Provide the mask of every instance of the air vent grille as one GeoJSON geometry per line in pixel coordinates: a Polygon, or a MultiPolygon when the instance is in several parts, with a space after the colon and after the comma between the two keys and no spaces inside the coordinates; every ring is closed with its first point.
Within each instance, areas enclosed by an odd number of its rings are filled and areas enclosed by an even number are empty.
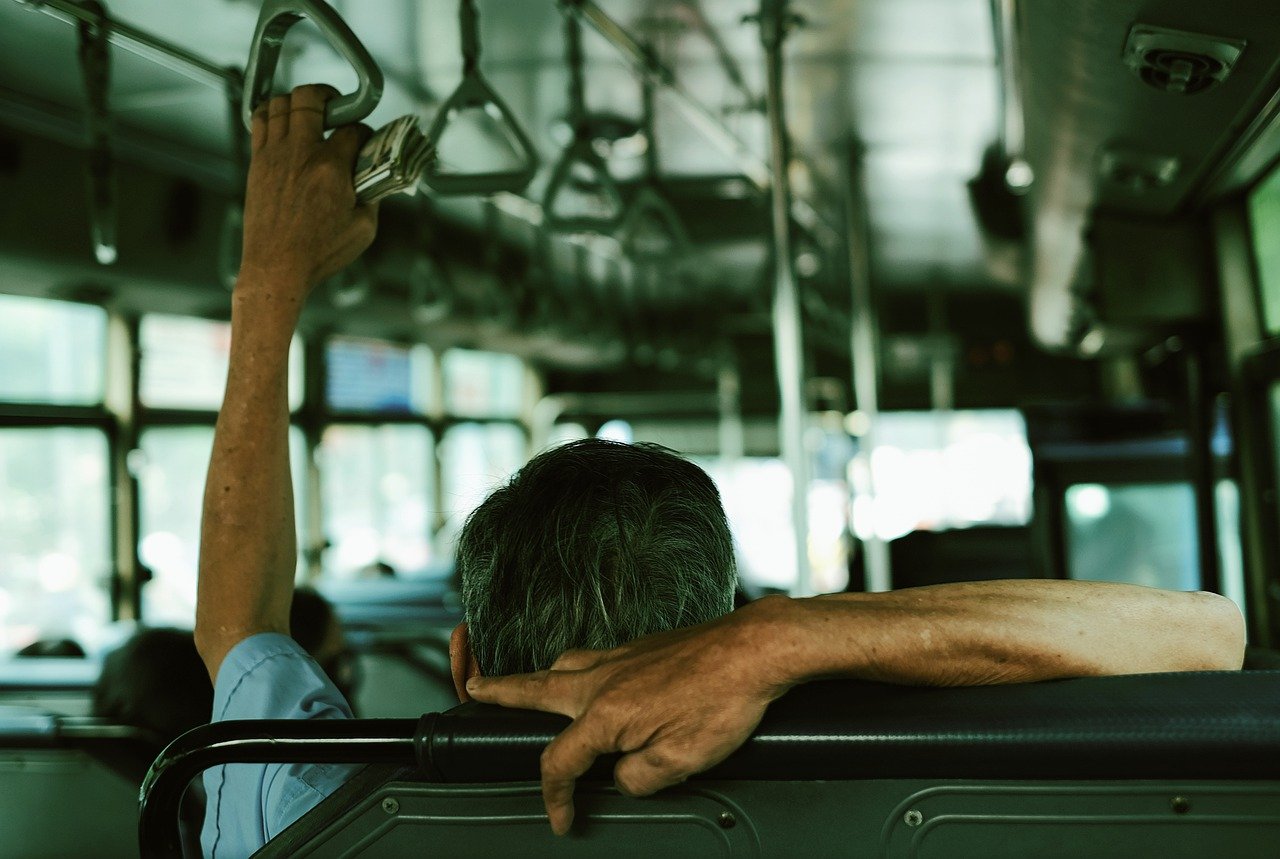
{"type": "Polygon", "coordinates": [[[1246,41],[1222,38],[1144,25],[1136,25],[1131,29],[1124,51],[1124,62],[1148,85],[1163,92],[1174,94],[1189,95],[1207,91],[1226,79],[1245,48],[1246,41]]]}

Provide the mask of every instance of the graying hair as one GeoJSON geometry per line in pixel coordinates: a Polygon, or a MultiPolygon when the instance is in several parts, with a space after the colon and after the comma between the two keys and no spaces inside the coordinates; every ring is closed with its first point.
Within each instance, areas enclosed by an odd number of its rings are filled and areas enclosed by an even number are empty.
{"type": "Polygon", "coordinates": [[[706,622],[732,611],[736,572],[731,536],[717,488],[703,470],[662,446],[588,439],[549,450],[530,461],[504,486],[495,491],[469,518],[460,536],[457,563],[471,648],[482,673],[491,676],[546,669],[567,649],[608,649],[648,634],[706,622]]]}

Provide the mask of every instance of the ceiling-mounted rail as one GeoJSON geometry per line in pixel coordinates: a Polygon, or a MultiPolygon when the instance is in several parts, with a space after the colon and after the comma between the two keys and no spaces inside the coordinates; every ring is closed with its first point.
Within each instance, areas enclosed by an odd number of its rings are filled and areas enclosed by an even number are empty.
{"type": "MultiPolygon", "coordinates": [[[[664,64],[635,37],[592,0],[579,0],[565,7],[576,12],[619,52],[625,61],[637,72],[666,93],[691,124],[695,127],[714,145],[731,158],[738,170],[761,191],[768,192],[773,188],[773,171],[769,163],[759,156],[712,111],[680,85],[673,70],[664,64]]],[[[806,201],[792,199],[790,217],[806,228],[834,233],[836,229],[806,201]]]]}
{"type": "MultiPolygon", "coordinates": [[[[192,80],[221,90],[233,79],[226,68],[152,34],[111,17],[108,38],[111,43],[187,77],[192,80]]],[[[100,20],[91,5],[77,0],[16,0],[19,4],[45,13],[74,25],[82,23],[92,24],[100,20]]]]}

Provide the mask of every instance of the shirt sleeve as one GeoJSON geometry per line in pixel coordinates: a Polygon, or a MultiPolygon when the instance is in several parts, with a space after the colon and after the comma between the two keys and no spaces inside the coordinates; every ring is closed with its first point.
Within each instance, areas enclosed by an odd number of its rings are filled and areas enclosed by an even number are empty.
{"type": "MultiPolygon", "coordinates": [[[[323,764],[231,764],[208,769],[203,776],[208,799],[201,837],[203,853],[213,859],[244,859],[346,782],[359,766],[323,764]]],[[[219,669],[215,686],[212,721],[259,719],[352,719],[351,707],[321,668],[290,636],[264,632],[239,642],[227,655],[219,669]]]]}

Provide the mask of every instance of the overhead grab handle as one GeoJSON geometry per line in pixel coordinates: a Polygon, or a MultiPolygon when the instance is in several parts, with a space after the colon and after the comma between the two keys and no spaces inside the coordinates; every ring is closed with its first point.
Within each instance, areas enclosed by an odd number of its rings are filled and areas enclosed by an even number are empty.
{"type": "Polygon", "coordinates": [[[661,264],[665,266],[678,265],[689,255],[690,241],[681,220],[669,201],[652,186],[645,186],[635,196],[622,219],[616,235],[625,254],[636,262],[661,264]]]}
{"type": "Polygon", "coordinates": [[[536,173],[540,162],[535,147],[506,104],[489,85],[479,70],[480,44],[475,0],[459,0],[459,16],[463,61],[463,80],[439,109],[426,135],[427,140],[436,150],[437,154],[423,178],[428,187],[443,195],[487,195],[502,192],[518,193],[524,190],[536,173]],[[439,168],[445,159],[440,157],[440,144],[449,126],[464,112],[480,110],[506,133],[506,141],[516,157],[515,165],[505,169],[486,172],[442,172],[439,168]]]}
{"type": "Polygon", "coordinates": [[[110,265],[117,260],[117,181],[112,147],[108,95],[110,87],[110,55],[108,41],[110,25],[104,6],[94,0],[90,0],[86,7],[95,14],[92,21],[82,21],[79,25],[79,59],[88,102],[87,127],[89,142],[88,165],[88,196],[91,224],[91,236],[95,257],[99,264],[110,265]]]}
{"type": "MultiPolygon", "coordinates": [[[[690,252],[690,241],[679,215],[659,187],[659,163],[657,145],[653,87],[645,78],[642,82],[642,126],[646,141],[645,158],[645,184],[633,199],[624,216],[618,230],[617,237],[625,253],[636,262],[663,265],[679,265],[690,252]]],[[[647,53],[652,50],[646,46],[647,53]]]]}
{"type": "Polygon", "coordinates": [[[367,50],[334,9],[322,0],[265,0],[261,9],[245,72],[247,95],[243,102],[242,118],[246,128],[250,128],[253,109],[271,96],[274,78],[285,36],[290,28],[304,17],[311,19],[331,45],[353,67],[358,79],[357,91],[330,100],[326,106],[324,122],[327,129],[360,121],[371,113],[379,102],[383,88],[382,72],[367,50]]]}
{"type": "Polygon", "coordinates": [[[603,159],[595,149],[585,106],[585,86],[583,76],[583,60],[576,4],[567,3],[561,8],[564,15],[566,62],[569,74],[569,124],[573,131],[573,138],[554,167],[543,197],[544,222],[548,229],[555,232],[611,234],[620,224],[624,210],[622,196],[603,159]]]}

